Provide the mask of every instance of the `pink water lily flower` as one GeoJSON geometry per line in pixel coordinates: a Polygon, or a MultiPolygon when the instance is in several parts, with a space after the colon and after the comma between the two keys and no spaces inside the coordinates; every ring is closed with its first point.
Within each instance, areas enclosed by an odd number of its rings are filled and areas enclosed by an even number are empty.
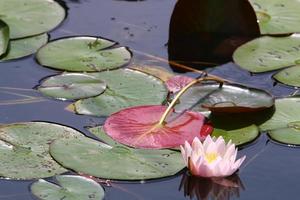
{"type": "Polygon", "coordinates": [[[193,141],[191,146],[188,142],[185,142],[185,145],[180,147],[182,155],[184,159],[186,165],[189,169],[191,173],[196,176],[205,177],[224,177],[232,175],[242,164],[246,157],[244,156],[236,161],[237,149],[234,144],[230,141],[226,144],[224,140],[221,136],[217,138],[212,138],[208,135],[203,143],[196,137],[193,141]]]}

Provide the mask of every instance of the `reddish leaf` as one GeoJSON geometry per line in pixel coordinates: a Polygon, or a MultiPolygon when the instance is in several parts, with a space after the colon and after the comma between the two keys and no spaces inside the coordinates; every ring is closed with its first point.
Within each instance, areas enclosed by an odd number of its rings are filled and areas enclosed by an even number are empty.
{"type": "Polygon", "coordinates": [[[194,80],[193,78],[187,76],[177,75],[178,76],[174,76],[167,81],[166,82],[167,87],[170,92],[175,93],[179,91],[184,87],[194,80]]]}
{"type": "Polygon", "coordinates": [[[188,111],[179,116],[173,116],[176,114],[172,113],[169,117],[169,121],[163,125],[157,125],[159,120],[163,114],[167,107],[165,106],[139,106],[125,109],[110,116],[106,121],[104,125],[104,129],[107,134],[120,143],[137,148],[151,148],[155,149],[166,148],[175,148],[181,146],[186,141],[191,142],[196,136],[203,139],[209,134],[211,133],[212,129],[207,127],[208,125],[203,129],[205,118],[202,114],[194,112],[188,111]]]}

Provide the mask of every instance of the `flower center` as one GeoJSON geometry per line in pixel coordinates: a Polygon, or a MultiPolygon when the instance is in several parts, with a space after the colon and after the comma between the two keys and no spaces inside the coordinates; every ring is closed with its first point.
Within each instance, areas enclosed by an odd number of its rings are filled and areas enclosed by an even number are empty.
{"type": "Polygon", "coordinates": [[[217,159],[218,155],[217,153],[213,152],[214,153],[209,153],[205,155],[205,159],[208,163],[212,163],[213,162],[217,159]]]}

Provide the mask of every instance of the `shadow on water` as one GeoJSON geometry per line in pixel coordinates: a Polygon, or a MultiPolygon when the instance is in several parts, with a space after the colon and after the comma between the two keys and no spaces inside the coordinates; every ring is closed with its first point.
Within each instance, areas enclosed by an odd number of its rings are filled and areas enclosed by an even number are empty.
{"type": "Polygon", "coordinates": [[[184,197],[190,197],[190,199],[205,200],[213,199],[216,200],[229,200],[234,197],[240,197],[240,190],[245,190],[245,187],[237,174],[235,174],[229,177],[223,178],[205,178],[195,177],[185,173],[182,177],[181,184],[180,182],[179,190],[184,192],[184,197]]]}
{"type": "MultiPolygon", "coordinates": [[[[199,63],[195,67],[202,69],[208,66],[212,66],[230,61],[233,51],[242,44],[254,38],[258,37],[260,33],[255,13],[250,3],[246,0],[231,0],[227,1],[211,0],[179,0],[175,6],[170,22],[169,33],[168,52],[170,61],[199,63]]],[[[175,71],[182,71],[173,66],[172,66],[175,71]]]]}

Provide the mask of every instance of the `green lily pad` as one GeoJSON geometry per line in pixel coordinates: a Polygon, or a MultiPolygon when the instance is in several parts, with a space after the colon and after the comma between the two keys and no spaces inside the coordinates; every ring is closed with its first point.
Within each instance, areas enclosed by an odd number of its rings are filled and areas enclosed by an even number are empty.
{"type": "Polygon", "coordinates": [[[1,19],[0,21],[0,56],[6,53],[9,43],[9,28],[6,23],[4,23],[1,19]]]}
{"type": "Polygon", "coordinates": [[[75,103],[75,109],[78,114],[90,115],[99,116],[108,116],[113,113],[128,107],[136,106],[141,105],[158,105],[162,104],[165,100],[167,96],[168,92],[163,82],[159,79],[141,72],[135,70],[127,69],[117,69],[119,70],[108,71],[97,73],[91,73],[91,75],[98,79],[102,80],[107,83],[107,88],[104,93],[96,97],[80,100],[75,103]]]}
{"type": "Polygon", "coordinates": [[[103,129],[103,126],[100,126],[96,127],[88,128],[89,133],[90,132],[99,139],[103,142],[111,146],[126,146],[122,144],[117,142],[118,141],[113,140],[110,136],[107,135],[103,129]]]}
{"type": "Polygon", "coordinates": [[[48,35],[46,34],[41,34],[43,35],[39,35],[22,39],[12,40],[10,42],[10,47],[6,55],[0,59],[0,62],[9,60],[21,58],[27,56],[28,56],[34,53],[42,46],[48,42],[48,35]]]}
{"type": "Polygon", "coordinates": [[[81,138],[75,139],[70,138],[68,139],[62,139],[54,141],[51,145],[50,148],[51,155],[63,166],[78,172],[105,179],[130,180],[139,180],[160,178],[174,175],[184,168],[184,164],[180,152],[169,150],[146,150],[129,148],[122,146],[110,146],[100,142],[87,138],[81,138]]]}
{"type": "Polygon", "coordinates": [[[75,37],[65,38],[53,41],[49,43],[40,49],[37,54],[37,60],[41,65],[60,70],[68,71],[85,72],[92,72],[118,68],[130,62],[131,57],[131,53],[127,48],[123,47],[116,47],[116,43],[112,41],[107,40],[97,37],[83,37],[75,37]]]}
{"type": "Polygon", "coordinates": [[[45,95],[51,97],[63,100],[68,100],[85,98],[100,95],[106,88],[106,83],[94,77],[87,74],[75,73],[63,73],[63,74],[55,76],[45,79],[37,89],[45,95]]]}
{"type": "Polygon", "coordinates": [[[261,34],[284,34],[298,32],[300,31],[300,2],[296,0],[271,0],[273,1],[265,0],[249,0],[255,10],[258,21],[260,28],[261,34]]]}
{"type": "Polygon", "coordinates": [[[265,122],[260,125],[260,130],[264,131],[275,130],[279,130],[285,128],[289,128],[289,124],[293,123],[298,122],[300,121],[300,97],[290,97],[286,98],[276,99],[275,104],[275,108],[276,108],[275,112],[271,118],[265,122]]]}
{"type": "Polygon", "coordinates": [[[295,34],[285,37],[272,37],[266,36],[258,38],[247,43],[241,46],[234,52],[233,57],[234,61],[242,68],[254,73],[265,72],[283,68],[291,66],[300,63],[300,39],[299,34],[295,34]]]}
{"type": "Polygon", "coordinates": [[[182,95],[178,102],[180,102],[175,108],[176,112],[181,112],[187,109],[191,109],[195,111],[202,111],[207,109],[213,112],[240,113],[238,112],[252,112],[261,110],[272,107],[274,103],[273,97],[268,93],[262,90],[252,88],[248,88],[240,85],[224,84],[221,88],[219,84],[199,84],[192,87],[186,92],[182,95]]]}
{"type": "Polygon", "coordinates": [[[239,146],[250,143],[251,142],[255,140],[259,135],[259,131],[257,126],[256,125],[252,125],[250,126],[238,129],[232,130],[226,130],[215,128],[212,134],[212,136],[213,136],[217,137],[222,136],[225,140],[227,143],[230,139],[235,145],[239,146]]]}
{"type": "Polygon", "coordinates": [[[54,0],[0,0],[0,19],[4,21],[9,25],[10,29],[10,38],[14,39],[18,38],[22,38],[30,36],[36,35],[47,32],[51,30],[60,24],[64,19],[66,15],[65,9],[61,6],[54,0]]]}
{"type": "Polygon", "coordinates": [[[300,87],[300,65],[295,65],[297,66],[290,67],[282,70],[274,75],[273,78],[278,81],[284,84],[297,87],[300,87]]]}
{"type": "Polygon", "coordinates": [[[289,123],[287,128],[284,128],[272,130],[268,132],[268,134],[272,140],[285,144],[292,145],[300,145],[300,121],[296,122],[289,123]]]}
{"type": "Polygon", "coordinates": [[[83,200],[99,200],[104,199],[104,191],[102,187],[96,182],[88,178],[80,176],[62,175],[60,176],[56,176],[57,184],[52,183],[45,180],[41,179],[31,185],[31,190],[34,195],[39,199],[44,200],[83,200]]]}
{"type": "Polygon", "coordinates": [[[18,179],[29,179],[49,177],[68,171],[53,160],[49,153],[49,145],[53,140],[78,136],[82,135],[75,130],[64,126],[42,122],[28,122],[26,123],[22,123],[2,125],[0,127],[0,155],[1,159],[0,168],[0,176],[7,178],[18,179]]]}
{"type": "Polygon", "coordinates": [[[291,145],[300,145],[300,97],[296,96],[297,97],[290,97],[286,98],[276,99],[275,104],[275,108],[276,108],[275,112],[271,118],[264,123],[260,125],[260,130],[267,132],[271,139],[284,144],[291,145]]]}

